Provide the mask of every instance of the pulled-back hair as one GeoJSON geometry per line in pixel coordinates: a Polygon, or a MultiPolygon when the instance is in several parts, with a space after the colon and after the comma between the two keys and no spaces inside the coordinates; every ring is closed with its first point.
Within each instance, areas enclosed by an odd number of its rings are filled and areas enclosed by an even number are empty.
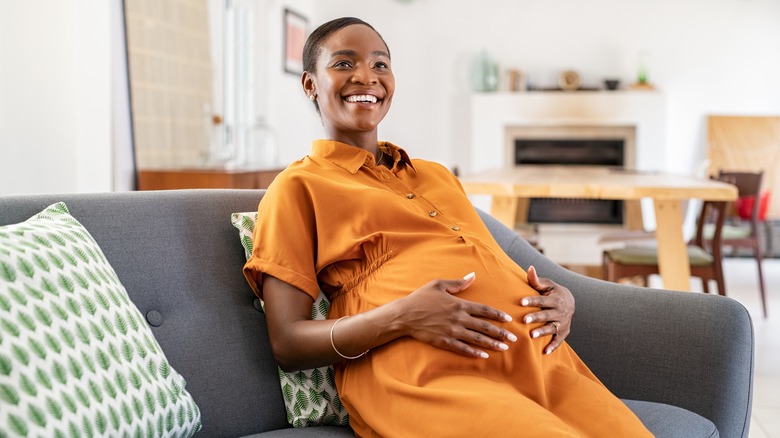
{"type": "Polygon", "coordinates": [[[359,18],[351,17],[342,17],[327,22],[321,25],[310,34],[304,46],[302,55],[303,61],[303,70],[312,73],[316,73],[316,66],[319,55],[320,49],[325,41],[334,33],[339,30],[351,25],[364,25],[376,32],[387,48],[387,44],[379,33],[374,27],[359,18]]]}

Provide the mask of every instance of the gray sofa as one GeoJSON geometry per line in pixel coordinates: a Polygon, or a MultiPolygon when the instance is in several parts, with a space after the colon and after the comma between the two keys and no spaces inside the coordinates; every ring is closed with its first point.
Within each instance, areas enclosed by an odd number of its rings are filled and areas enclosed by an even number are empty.
{"type": "MultiPolygon", "coordinates": [[[[264,192],[256,190],[186,190],[174,191],[0,197],[0,225],[23,221],[56,201],[65,201],[73,215],[93,234],[140,311],[146,318],[173,367],[186,378],[187,387],[201,410],[203,428],[198,436],[350,436],[352,431],[345,427],[318,427],[294,430],[287,423],[276,367],[267,338],[264,316],[258,309],[258,303],[240,272],[245,258],[229,214],[255,210],[264,192]]],[[[728,298],[700,294],[641,289],[590,279],[563,269],[486,214],[482,216],[506,252],[524,268],[534,264],[541,274],[569,287],[576,296],[577,309],[569,342],[596,374],[615,394],[622,398],[658,437],[747,437],[751,411],[754,346],[752,323],[745,307],[728,298]]]]}

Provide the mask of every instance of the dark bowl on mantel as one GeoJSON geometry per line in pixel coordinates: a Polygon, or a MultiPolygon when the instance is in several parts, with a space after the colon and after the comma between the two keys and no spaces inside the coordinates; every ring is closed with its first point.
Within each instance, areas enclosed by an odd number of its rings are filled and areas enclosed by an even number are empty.
{"type": "Polygon", "coordinates": [[[615,79],[608,79],[604,80],[604,82],[605,87],[609,90],[616,90],[619,88],[620,82],[619,80],[615,79]]]}

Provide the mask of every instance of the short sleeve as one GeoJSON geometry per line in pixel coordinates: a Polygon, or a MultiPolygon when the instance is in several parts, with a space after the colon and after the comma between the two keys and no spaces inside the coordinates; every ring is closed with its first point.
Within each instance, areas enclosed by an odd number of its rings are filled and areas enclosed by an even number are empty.
{"type": "Polygon", "coordinates": [[[254,242],[252,255],[243,268],[244,275],[257,296],[263,300],[262,291],[263,275],[269,275],[279,279],[303,291],[315,299],[320,292],[315,270],[316,250],[316,227],[313,204],[310,194],[305,184],[289,172],[283,172],[275,180],[263,197],[258,208],[258,216],[254,234],[254,242]]]}

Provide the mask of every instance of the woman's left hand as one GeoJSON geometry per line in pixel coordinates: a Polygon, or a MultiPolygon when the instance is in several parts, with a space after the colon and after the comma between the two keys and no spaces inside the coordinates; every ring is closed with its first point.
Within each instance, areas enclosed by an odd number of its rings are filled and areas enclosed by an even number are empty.
{"type": "Polygon", "coordinates": [[[538,307],[542,309],[524,316],[524,323],[547,323],[531,331],[531,336],[535,338],[552,335],[550,343],[544,349],[544,354],[550,354],[562,344],[570,332],[571,326],[571,320],[575,310],[575,303],[574,298],[569,289],[556,283],[549,279],[539,277],[534,267],[530,266],[527,272],[529,284],[540,293],[540,295],[521,298],[521,305],[525,307],[538,307]]]}

